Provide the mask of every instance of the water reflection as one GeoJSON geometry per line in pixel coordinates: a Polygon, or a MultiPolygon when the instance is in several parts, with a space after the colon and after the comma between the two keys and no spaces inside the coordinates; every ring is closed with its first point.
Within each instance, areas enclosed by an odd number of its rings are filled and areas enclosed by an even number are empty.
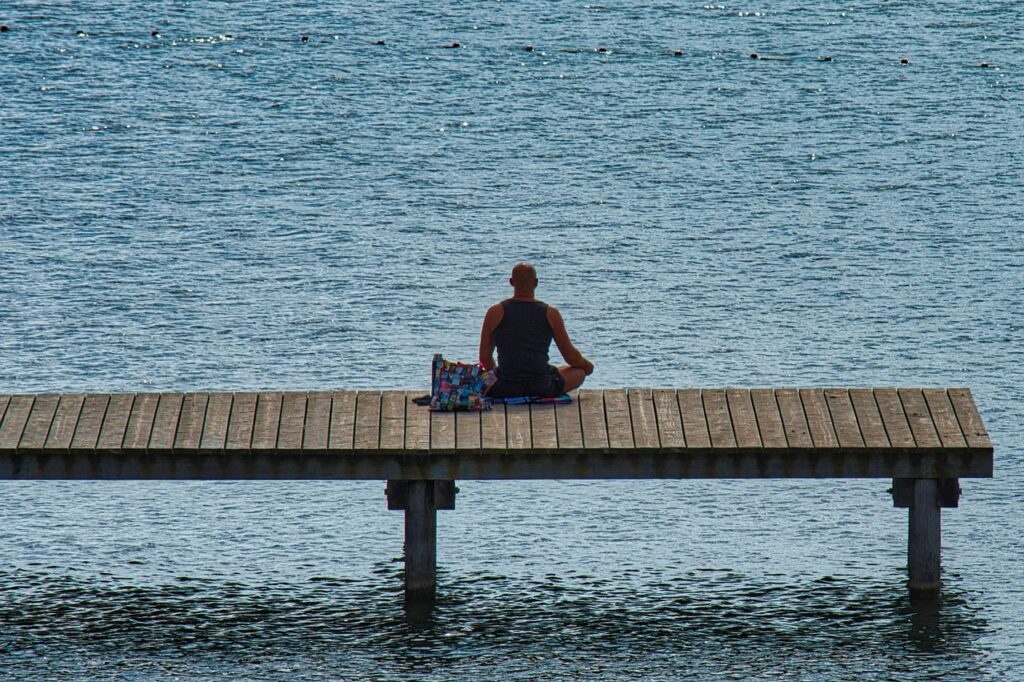
{"type": "Polygon", "coordinates": [[[131,658],[118,664],[137,673],[164,670],[199,678],[244,674],[254,679],[291,679],[285,669],[336,675],[376,669],[391,677],[419,679],[483,670],[515,679],[586,670],[588,677],[615,676],[626,667],[635,675],[681,675],[696,679],[715,679],[724,673],[754,677],[771,674],[834,676],[855,668],[863,679],[883,679],[898,672],[912,679],[941,674],[946,680],[985,670],[986,651],[981,639],[991,627],[955,584],[936,597],[910,597],[899,582],[833,579],[826,581],[757,580],[729,572],[641,581],[576,579],[512,580],[485,573],[463,578],[443,574],[435,610],[406,612],[397,565],[386,561],[377,576],[367,581],[320,579],[299,584],[269,583],[262,584],[189,578],[143,588],[122,578],[16,571],[1,574],[0,647],[4,667],[17,679],[38,680],[82,673],[81,669],[55,669],[56,661],[75,666],[130,650],[131,658]]]}

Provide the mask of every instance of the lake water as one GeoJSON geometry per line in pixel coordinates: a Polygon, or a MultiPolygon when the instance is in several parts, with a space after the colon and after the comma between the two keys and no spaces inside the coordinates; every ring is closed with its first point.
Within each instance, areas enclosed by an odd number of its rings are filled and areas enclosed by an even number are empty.
{"type": "Polygon", "coordinates": [[[887,481],[461,482],[457,510],[439,514],[439,609],[426,621],[407,619],[400,594],[402,515],[384,509],[383,482],[233,483],[0,482],[0,678],[15,680],[639,679],[650,680],[1024,680],[1024,304],[1024,51],[1024,21],[1015,2],[699,2],[398,3],[48,2],[9,0],[0,7],[0,80],[0,391],[423,388],[432,353],[473,360],[482,312],[506,294],[510,265],[529,258],[540,270],[539,296],[559,307],[577,344],[597,365],[591,386],[964,385],[972,387],[996,447],[996,478],[964,481],[961,507],[944,513],[945,588],[938,602],[913,603],[905,593],[906,511],[892,508],[887,481]]]}

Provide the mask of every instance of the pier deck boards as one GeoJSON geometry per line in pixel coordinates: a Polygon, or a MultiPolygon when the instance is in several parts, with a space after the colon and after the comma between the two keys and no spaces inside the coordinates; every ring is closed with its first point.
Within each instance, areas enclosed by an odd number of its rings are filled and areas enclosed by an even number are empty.
{"type": "Polygon", "coordinates": [[[403,479],[410,480],[578,478],[956,478],[993,476],[993,449],[970,391],[965,388],[631,389],[581,389],[572,405],[499,405],[487,413],[432,413],[411,401],[420,391],[379,391],[0,395],[0,479],[403,479]]]}
{"type": "Polygon", "coordinates": [[[388,508],[405,511],[405,587],[409,602],[433,602],[436,586],[436,511],[455,507],[455,479],[742,478],[893,478],[893,505],[909,509],[908,566],[910,589],[934,591],[941,583],[941,508],[958,506],[960,478],[993,476],[993,447],[968,388],[858,388],[662,389],[582,389],[570,405],[499,405],[489,412],[431,412],[413,402],[415,391],[253,392],[0,395],[0,479],[387,479],[388,508]]]}

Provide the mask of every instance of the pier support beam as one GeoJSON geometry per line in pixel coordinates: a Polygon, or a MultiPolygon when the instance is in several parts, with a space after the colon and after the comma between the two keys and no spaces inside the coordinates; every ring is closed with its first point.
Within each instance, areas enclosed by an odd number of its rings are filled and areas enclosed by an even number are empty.
{"type": "Polygon", "coordinates": [[[436,509],[433,503],[432,486],[430,481],[412,481],[409,485],[407,504],[405,511],[405,588],[407,599],[417,601],[434,601],[436,586],[436,509]]]}
{"type": "Polygon", "coordinates": [[[935,479],[915,479],[913,501],[909,511],[908,556],[909,586],[911,590],[938,590],[941,583],[941,511],[938,498],[937,483],[935,479]]]}
{"type": "Polygon", "coordinates": [[[414,480],[408,481],[388,480],[387,487],[388,509],[405,511],[405,535],[404,552],[405,574],[405,593],[407,602],[430,603],[434,601],[436,592],[436,510],[441,509],[454,509],[454,497],[457,490],[453,481],[414,480]]]}
{"type": "Polygon", "coordinates": [[[941,584],[941,507],[958,507],[960,489],[957,479],[894,479],[893,494],[895,506],[909,508],[908,557],[909,587],[912,591],[937,591],[941,584]]]}

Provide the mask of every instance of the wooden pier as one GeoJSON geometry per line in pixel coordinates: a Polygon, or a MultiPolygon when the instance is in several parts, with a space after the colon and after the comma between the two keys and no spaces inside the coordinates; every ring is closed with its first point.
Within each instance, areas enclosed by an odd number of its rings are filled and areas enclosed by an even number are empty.
{"type": "Polygon", "coordinates": [[[911,589],[934,590],[940,585],[940,507],[958,506],[960,478],[993,476],[993,448],[968,388],[878,388],[650,389],[581,390],[573,404],[501,406],[484,413],[433,413],[411,401],[419,391],[241,392],[0,395],[0,479],[87,479],[120,480],[186,479],[237,480],[387,479],[388,507],[405,511],[406,592],[411,599],[432,599],[435,591],[436,509],[454,509],[455,479],[892,478],[894,505],[909,508],[908,565],[911,589]]]}

